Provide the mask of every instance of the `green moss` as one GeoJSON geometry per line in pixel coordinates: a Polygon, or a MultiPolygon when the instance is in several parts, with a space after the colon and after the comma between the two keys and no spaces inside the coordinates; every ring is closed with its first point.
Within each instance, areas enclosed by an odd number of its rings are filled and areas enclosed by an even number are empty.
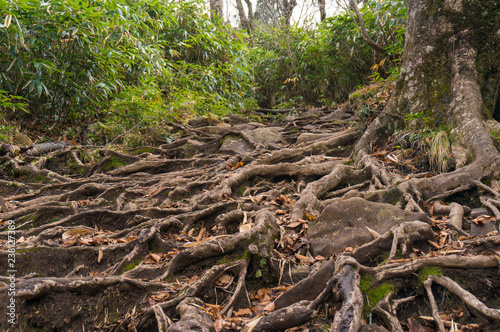
{"type": "Polygon", "coordinates": [[[134,155],[138,155],[144,153],[153,153],[153,149],[149,147],[142,147],[144,148],[139,148],[133,151],[132,154],[134,155]]]}
{"type": "Polygon", "coordinates": [[[418,280],[420,285],[423,285],[423,283],[427,278],[430,275],[434,275],[438,276],[443,274],[442,271],[443,270],[439,267],[425,267],[419,272],[418,276],[418,280]]]}
{"type": "Polygon", "coordinates": [[[27,253],[25,252],[33,253],[37,252],[41,250],[41,248],[35,247],[31,248],[23,249],[16,249],[15,252],[18,253],[27,253]]]}
{"type": "Polygon", "coordinates": [[[27,181],[30,182],[38,183],[42,183],[46,184],[51,182],[50,181],[46,176],[40,175],[31,175],[27,177],[27,181]]]}
{"type": "Polygon", "coordinates": [[[123,273],[131,270],[135,268],[142,260],[140,258],[139,260],[135,260],[131,262],[122,269],[121,273],[123,273]]]}
{"type": "Polygon", "coordinates": [[[371,309],[388,294],[394,290],[394,285],[390,283],[386,282],[383,283],[374,288],[370,287],[373,280],[373,277],[369,275],[365,275],[361,277],[360,285],[360,289],[362,293],[366,296],[368,300],[365,303],[363,311],[363,315],[368,315],[371,309]]]}
{"type": "Polygon", "coordinates": [[[104,162],[102,166],[101,166],[103,171],[106,172],[119,167],[126,166],[127,164],[125,161],[117,157],[113,156],[108,159],[108,160],[104,162]]]}
{"type": "Polygon", "coordinates": [[[241,197],[247,188],[247,187],[243,185],[238,188],[238,191],[239,193],[241,197]]]}

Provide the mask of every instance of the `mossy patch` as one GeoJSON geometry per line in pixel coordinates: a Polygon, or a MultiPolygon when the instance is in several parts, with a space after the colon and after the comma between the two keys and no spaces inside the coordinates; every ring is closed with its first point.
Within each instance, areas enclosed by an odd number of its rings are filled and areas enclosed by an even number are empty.
{"type": "Polygon", "coordinates": [[[110,171],[110,170],[118,168],[124,166],[126,166],[128,163],[121,159],[117,157],[113,156],[103,163],[101,167],[104,172],[110,171]]]}
{"type": "Polygon", "coordinates": [[[368,315],[371,309],[388,294],[394,290],[394,285],[390,283],[386,282],[383,283],[374,288],[370,287],[373,280],[373,277],[369,275],[365,275],[361,277],[360,285],[360,289],[362,293],[366,296],[367,300],[365,303],[363,310],[363,315],[368,315]]]}
{"type": "Polygon", "coordinates": [[[439,267],[424,267],[418,274],[418,281],[420,285],[423,285],[424,281],[428,278],[429,275],[434,275],[438,276],[443,274],[442,269],[439,267]]]}
{"type": "Polygon", "coordinates": [[[141,262],[142,262],[142,259],[138,259],[140,260],[135,260],[131,262],[122,269],[121,273],[124,273],[133,269],[141,262]]]}

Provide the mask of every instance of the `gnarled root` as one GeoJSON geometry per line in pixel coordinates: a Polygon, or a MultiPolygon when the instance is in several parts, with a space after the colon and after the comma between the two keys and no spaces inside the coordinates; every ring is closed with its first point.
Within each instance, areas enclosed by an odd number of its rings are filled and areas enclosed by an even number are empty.
{"type": "Polygon", "coordinates": [[[274,220],[274,214],[266,210],[262,210],[257,213],[255,219],[255,224],[250,230],[234,235],[219,237],[215,237],[214,239],[205,241],[195,246],[182,251],[175,256],[171,261],[165,273],[160,279],[166,278],[172,276],[177,270],[187,266],[195,262],[220,255],[242,250],[249,247],[252,242],[259,243],[259,247],[264,250],[260,253],[263,257],[267,257],[271,254],[268,251],[278,233],[278,229],[274,220]]]}

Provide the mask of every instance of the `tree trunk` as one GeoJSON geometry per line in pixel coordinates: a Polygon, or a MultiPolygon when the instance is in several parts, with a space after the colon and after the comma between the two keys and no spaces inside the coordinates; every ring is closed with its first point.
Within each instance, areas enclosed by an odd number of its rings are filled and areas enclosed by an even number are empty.
{"type": "Polygon", "coordinates": [[[223,12],[223,0],[210,0],[210,4],[209,2],[210,8],[210,16],[213,20],[216,15],[222,19],[224,17],[223,12]]]}
{"type": "Polygon", "coordinates": [[[281,2],[279,2],[281,14],[283,16],[285,23],[286,26],[290,26],[291,18],[293,11],[297,4],[297,0],[281,0],[281,2]]]}
{"type": "Polygon", "coordinates": [[[243,5],[241,0],[236,0],[236,6],[240,20],[240,23],[242,27],[246,29],[248,33],[252,33],[254,29],[253,14],[253,9],[252,4],[250,0],[244,0],[247,5],[247,13],[246,13],[243,5]]]}
{"type": "Polygon", "coordinates": [[[318,0],[318,5],[320,13],[320,19],[322,23],[326,18],[326,11],[325,0],[318,0]]]}
{"type": "MultiPolygon", "coordinates": [[[[408,4],[408,20],[401,75],[386,110],[373,125],[371,129],[377,132],[382,129],[395,128],[393,122],[402,119],[387,114],[392,112],[400,115],[411,114],[418,118],[426,119],[427,125],[436,129],[451,125],[454,145],[463,145],[467,150],[467,160],[461,161],[465,164],[485,159],[492,160],[498,153],[489,134],[484,125],[485,118],[490,117],[494,111],[493,94],[482,96],[482,92],[490,90],[498,81],[489,79],[499,72],[500,57],[498,53],[499,41],[499,3],[494,0],[478,1],[450,1],[437,3],[430,0],[410,0],[408,4]]],[[[364,133],[366,138],[374,139],[373,134],[364,133]]]]}

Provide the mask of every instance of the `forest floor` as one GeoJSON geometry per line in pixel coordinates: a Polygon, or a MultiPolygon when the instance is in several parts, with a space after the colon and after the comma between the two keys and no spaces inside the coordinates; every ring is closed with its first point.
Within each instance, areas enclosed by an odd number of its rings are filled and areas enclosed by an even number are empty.
{"type": "MultiPolygon", "coordinates": [[[[171,124],[176,139],[170,143],[158,139],[149,146],[127,148],[116,145],[98,147],[53,143],[20,149],[4,143],[0,158],[0,306],[5,309],[15,299],[15,325],[10,324],[8,314],[0,318],[1,331],[159,331],[254,331],[275,330],[302,331],[351,330],[361,327],[365,331],[415,331],[498,331],[500,300],[499,256],[495,204],[500,195],[488,183],[424,200],[410,211],[390,200],[390,190],[380,197],[380,185],[366,168],[357,168],[349,158],[362,131],[358,114],[348,108],[322,108],[260,112],[248,117],[229,115],[219,120],[194,119],[185,124],[171,124]],[[358,320],[354,329],[345,327],[358,320]]],[[[374,141],[371,156],[385,167],[389,175],[405,180],[433,177],[422,154],[403,152],[400,143],[390,141],[377,146],[374,141]]]]}

